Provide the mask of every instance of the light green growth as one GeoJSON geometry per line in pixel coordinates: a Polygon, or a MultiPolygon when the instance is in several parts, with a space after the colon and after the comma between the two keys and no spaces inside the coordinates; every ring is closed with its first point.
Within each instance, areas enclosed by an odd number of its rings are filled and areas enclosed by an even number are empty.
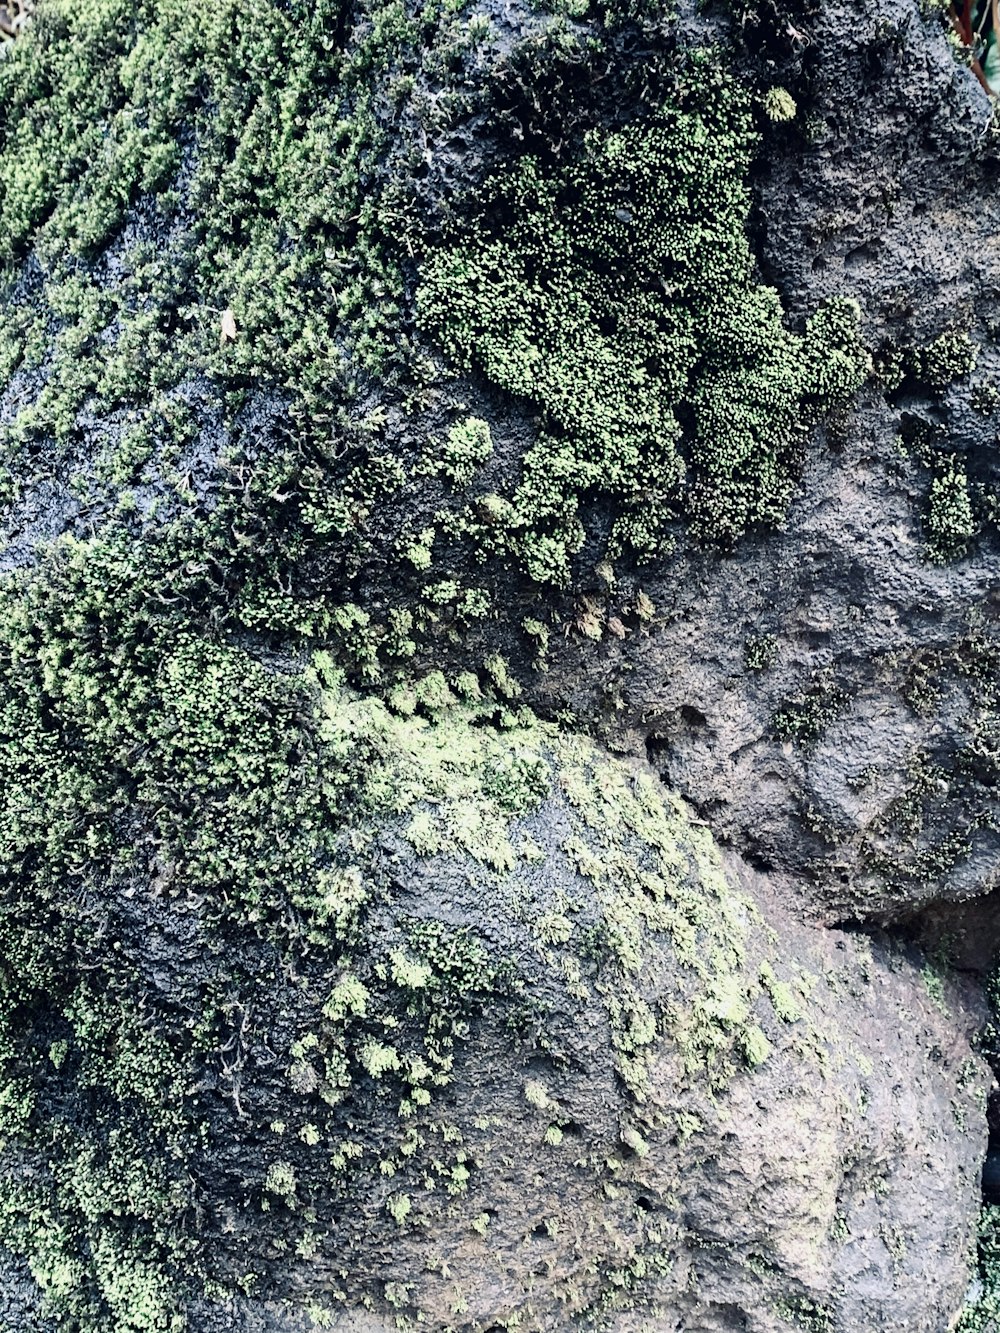
{"type": "Polygon", "coordinates": [[[468,417],[450,428],[440,450],[440,456],[434,463],[435,470],[448,479],[453,486],[460,488],[467,487],[476,474],[489,460],[493,452],[493,443],[488,423],[480,418],[468,417]]]}
{"type": "Polygon", "coordinates": [[[533,404],[542,413],[542,431],[523,459],[521,481],[509,499],[498,499],[488,539],[501,542],[537,582],[567,582],[571,558],[584,541],[579,509],[584,492],[605,494],[619,510],[609,550],[648,559],[670,549],[675,522],[684,515],[704,540],[728,544],[754,525],[781,523],[792,483],[789,446],[815,412],[848,399],[866,374],[867,360],[857,340],[857,311],[847,302],[832,302],[812,318],[803,339],[785,330],[776,293],[755,285],[745,226],[749,203],[745,179],[754,145],[745,99],[712,60],[699,58],[651,118],[612,132],[591,131],[576,162],[553,174],[530,156],[484,188],[471,220],[450,249],[427,256],[419,296],[420,318],[454,362],[533,404]],[[694,435],[684,438],[676,408],[694,417],[694,435]]]}
{"type": "Polygon", "coordinates": [[[776,1301],[773,1306],[774,1314],[788,1326],[806,1333],[834,1333],[834,1326],[831,1312],[809,1297],[798,1295],[776,1301]]]}
{"type": "Polygon", "coordinates": [[[413,959],[405,950],[397,949],[390,954],[392,969],[392,978],[396,985],[409,989],[424,989],[433,977],[432,969],[425,964],[413,959]]]}
{"type": "Polygon", "coordinates": [[[783,707],[775,712],[771,721],[776,735],[783,740],[789,740],[803,746],[815,744],[823,737],[827,729],[849,706],[851,695],[828,674],[817,673],[806,689],[785,701],[783,707]]]}
{"type": "Polygon", "coordinates": [[[761,1049],[750,1013],[763,988],[742,969],[750,909],[727,885],[712,841],[705,831],[690,824],[683,807],[648,776],[635,774],[625,766],[598,763],[595,752],[582,741],[560,738],[559,785],[577,814],[576,831],[564,848],[580,873],[592,882],[605,920],[596,937],[608,959],[596,986],[607,1007],[619,1070],[632,1095],[641,1103],[648,1095],[648,1065],[659,1041],[668,1039],[680,1049],[689,1075],[723,1085],[749,1051],[761,1049]],[[658,1009],[666,1003],[675,1016],[667,1025],[659,1021],[644,996],[659,987],[658,1009]],[[672,1005],[663,997],[674,993],[672,1005]]]}
{"type": "Polygon", "coordinates": [[[931,482],[925,524],[928,552],[932,560],[942,563],[959,558],[966,554],[970,543],[976,535],[979,527],[974,514],[965,469],[959,460],[952,458],[931,482]]]}
{"type": "Polygon", "coordinates": [[[621,1138],[623,1143],[640,1158],[646,1157],[649,1152],[649,1145],[635,1127],[627,1127],[622,1132],[621,1138]]]}
{"type": "Polygon", "coordinates": [[[776,659],[778,648],[778,639],[773,635],[767,634],[749,635],[744,643],[744,662],[748,671],[761,672],[770,668],[776,659]]]}
{"type": "Polygon", "coordinates": [[[264,1189],[269,1193],[279,1197],[290,1203],[295,1198],[297,1187],[297,1177],[293,1166],[288,1161],[280,1160],[270,1164],[264,1180],[264,1189]]]}
{"type": "Polygon", "coordinates": [[[333,1023],[341,1022],[351,1015],[362,1017],[366,1016],[369,993],[366,987],[354,976],[347,976],[336,984],[322,1010],[323,1016],[333,1023]]]}
{"type": "Polygon", "coordinates": [[[991,381],[975,384],[970,394],[970,404],[974,410],[985,416],[992,416],[1000,407],[1000,386],[991,381]]]}
{"type": "Polygon", "coordinates": [[[763,100],[764,110],[769,119],[777,123],[787,122],[793,119],[797,112],[797,107],[794,99],[786,89],[778,85],[769,89],[765,94],[763,100]]]}
{"type": "Polygon", "coordinates": [[[362,1065],[368,1074],[374,1078],[381,1078],[385,1073],[398,1071],[401,1067],[400,1059],[395,1048],[386,1046],[374,1041],[369,1041],[360,1049],[359,1057],[362,1065]]]}
{"type": "Polygon", "coordinates": [[[740,1047],[747,1064],[752,1067],[762,1064],[770,1055],[773,1049],[763,1030],[757,1024],[748,1024],[742,1030],[740,1036],[740,1047]]]}
{"type": "Polygon", "coordinates": [[[422,706],[429,712],[433,713],[450,707],[458,701],[449,686],[443,672],[435,670],[418,679],[413,685],[413,693],[416,704],[422,706]]]}
{"type": "MultiPolygon", "coordinates": [[[[550,790],[550,768],[542,747],[545,734],[535,728],[513,728],[502,737],[489,728],[478,729],[469,725],[482,706],[461,704],[443,713],[435,724],[419,717],[399,718],[376,700],[360,700],[348,706],[352,723],[380,736],[394,764],[374,768],[363,782],[364,799],[373,806],[402,814],[412,811],[404,836],[420,854],[464,853],[497,870],[508,870],[518,862],[518,854],[510,838],[510,816],[534,809],[550,790]]],[[[333,697],[328,705],[332,715],[339,711],[341,704],[333,697]]]]}
{"type": "Polygon", "coordinates": [[[978,360],[979,347],[965,331],[947,331],[922,347],[913,349],[910,354],[913,373],[933,390],[940,392],[957,380],[968,377],[975,368],[978,360]]]}
{"type": "Polygon", "coordinates": [[[945,1016],[950,1016],[950,1008],[947,1001],[943,977],[937,968],[930,963],[925,963],[921,970],[921,975],[927,994],[935,1008],[945,1016]]]}
{"type": "Polygon", "coordinates": [[[766,962],[760,968],[760,979],[771,1001],[775,1014],[783,1021],[789,1023],[797,1022],[801,1017],[801,1009],[790,984],[778,979],[770,963],[766,962]]]}
{"type": "Polygon", "coordinates": [[[548,626],[533,617],[527,617],[522,622],[522,628],[535,644],[536,650],[535,664],[537,668],[544,670],[546,656],[549,648],[550,634],[548,626]]]}
{"type": "Polygon", "coordinates": [[[484,660],[484,668],[493,685],[502,697],[511,700],[516,699],[522,692],[522,687],[511,671],[509,663],[500,654],[492,654],[484,660]]]}
{"type": "Polygon", "coordinates": [[[538,1110],[547,1111],[556,1107],[546,1087],[539,1080],[528,1080],[524,1087],[524,1096],[529,1105],[538,1110]]]}
{"type": "Polygon", "coordinates": [[[435,532],[433,528],[428,527],[419,534],[418,538],[407,545],[403,553],[406,560],[418,571],[427,571],[432,565],[432,548],[435,537],[435,532]]]}

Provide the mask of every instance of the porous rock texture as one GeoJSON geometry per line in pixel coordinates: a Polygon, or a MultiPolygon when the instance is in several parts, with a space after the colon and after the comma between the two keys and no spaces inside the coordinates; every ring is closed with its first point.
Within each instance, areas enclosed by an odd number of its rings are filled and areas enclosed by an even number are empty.
{"type": "Polygon", "coordinates": [[[819,7],[804,32],[786,32],[772,59],[789,86],[806,77],[812,94],[808,137],[781,126],[762,154],[756,183],[761,264],[790,310],[806,311],[826,294],[848,294],[860,303],[869,346],[924,344],[950,330],[970,331],[980,347],[974,373],[935,389],[912,379],[863,391],[853,412],[812,443],[785,528],[722,561],[693,555],[643,583],[659,614],[639,646],[609,638],[600,672],[569,643],[551,677],[552,691],[587,713],[603,700],[608,734],[637,749],[644,740],[665,779],[697,808],[720,836],[786,883],[800,905],[821,920],[901,918],[942,895],[960,899],[990,891],[1000,868],[988,769],[962,760],[992,714],[976,687],[976,655],[992,677],[999,559],[994,534],[980,533],[972,557],[941,565],[927,560],[928,459],[907,449],[907,431],[929,431],[987,493],[995,486],[997,420],[970,405],[970,388],[996,377],[1000,249],[996,246],[990,102],[941,40],[930,40],[918,7],[865,5],[819,7]],[[795,731],[795,712],[810,714],[810,699],[833,703],[816,727],[795,731]]]}
{"type": "MultiPolygon", "coordinates": [[[[4,362],[2,832],[1,1327],[40,1333],[300,1333],[308,1328],[736,1333],[993,1328],[989,1268],[974,1278],[991,1069],[977,1051],[996,926],[1000,555],[994,457],[1000,409],[1000,288],[991,103],[949,44],[945,18],[914,3],[720,8],[324,5],[115,6],[45,1],[3,69],[4,362]],[[674,309],[649,324],[690,371],[648,454],[673,477],[667,492],[633,459],[632,492],[585,469],[630,457],[635,425],[533,340],[552,294],[532,267],[535,217],[575,220],[545,260],[593,278],[593,327],[561,288],[558,318],[580,317],[597,360],[619,354],[603,264],[625,285],[647,246],[578,208],[595,153],[644,181],[667,162],[682,223],[691,142],[729,190],[755,126],[745,223],[756,271],[678,269],[675,282],[729,328],[737,360],[699,368],[674,309]],[[455,255],[497,197],[495,179],[530,149],[542,165],[507,196],[529,324],[456,287],[482,325],[453,365],[425,298],[439,254],[455,255]],[[719,383],[775,415],[741,465],[705,444],[719,383]],[[672,79],[661,139],[628,136],[672,79]],[[705,494],[733,508],[726,541],[705,540],[705,494]],[[521,464],[542,437],[554,472],[517,491],[521,464]],[[623,512],[642,540],[612,551],[609,533],[623,512]],[[791,119],[762,112],[773,88],[792,93],[791,119]],[[596,260],[580,261],[573,228],[582,216],[596,260]],[[778,290],[788,338],[757,279],[778,290]],[[832,297],[830,328],[805,325],[832,297]],[[577,418],[588,447],[563,448],[577,418]]],[[[607,204],[624,228],[634,200],[607,204]]]]}

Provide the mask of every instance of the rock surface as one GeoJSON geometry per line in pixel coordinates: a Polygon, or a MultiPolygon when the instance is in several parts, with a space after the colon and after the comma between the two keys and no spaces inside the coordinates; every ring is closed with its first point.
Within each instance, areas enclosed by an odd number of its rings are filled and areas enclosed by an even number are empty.
{"type": "MultiPolygon", "coordinates": [[[[145,44],[120,50],[131,15],[102,0],[85,25],[62,0],[40,1],[37,40],[81,55],[91,40],[120,72],[84,115],[70,162],[22,161],[3,178],[5,305],[2,501],[2,930],[0,1329],[124,1333],[261,1333],[605,1329],[610,1333],[857,1333],[988,1328],[967,1308],[988,1136],[988,974],[995,960],[1000,879],[1000,553],[996,455],[1000,394],[1000,275],[993,110],[948,43],[944,19],[911,1],[704,10],[506,6],[295,8],[302,48],[231,5],[197,23],[161,3],[141,12],[145,44]],[[796,330],[830,297],[855,300],[872,371],[859,395],[771,460],[796,481],[784,526],[699,549],[678,510],[667,547],[649,564],[606,555],[614,500],[596,484],[578,497],[582,537],[565,587],[533,583],[497,533],[524,458],[548,427],[540,404],[446,361],[413,313],[424,270],[494,169],[531,147],[557,179],[588,130],[611,138],[710,40],[705,85],[725,66],[748,94],[762,139],[750,177],[752,250],[796,330]],[[210,87],[178,85],[173,35],[210,87]],[[468,509],[462,496],[469,438],[484,448],[468,509]],[[766,89],[794,99],[793,119],[767,121],[766,89]],[[93,173],[101,150],[121,175],[115,190],[93,173]]],[[[42,56],[36,98],[66,93],[61,61],[42,56]]],[[[692,454],[693,406],[680,402],[677,431],[692,454]]],[[[23,134],[44,144],[74,117],[23,134]]]]}
{"type": "MultiPolygon", "coordinates": [[[[647,747],[666,781],[688,799],[721,838],[780,879],[808,915],[824,920],[898,920],[943,897],[961,900],[995,888],[1000,864],[992,817],[995,795],[987,765],[968,762],[969,750],[994,725],[989,683],[994,671],[1000,562],[994,526],[984,521],[968,555],[942,564],[928,560],[927,506],[932,471],[912,449],[913,430],[931,431],[988,495],[996,488],[997,419],[969,406],[974,387],[996,381],[1000,254],[995,229],[993,133],[988,98],[921,17],[919,6],[825,5],[775,55],[775,75],[806,82],[814,98],[805,130],[778,130],[764,151],[756,184],[762,265],[791,310],[804,312],[832,293],[858,300],[872,347],[921,345],[955,328],[970,331],[979,348],[976,370],[942,392],[912,381],[864,394],[853,413],[813,440],[783,533],[754,540],[726,559],[688,556],[641,580],[657,611],[648,631],[622,643],[608,633],[598,655],[578,636],[556,644],[554,670],[544,686],[552,701],[601,718],[615,747],[647,747]]],[[[614,615],[617,599],[596,581],[590,591],[614,615]]]]}

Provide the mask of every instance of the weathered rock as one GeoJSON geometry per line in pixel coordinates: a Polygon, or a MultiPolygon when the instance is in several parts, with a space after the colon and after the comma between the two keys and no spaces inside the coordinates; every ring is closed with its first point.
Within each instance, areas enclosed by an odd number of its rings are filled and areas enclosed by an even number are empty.
{"type": "MultiPolygon", "coordinates": [[[[805,127],[775,131],[763,155],[757,186],[763,267],[792,310],[804,312],[832,293],[857,299],[872,347],[925,344],[948,330],[968,331],[979,345],[977,370],[944,391],[907,379],[899,389],[866,392],[856,411],[813,441],[784,532],[747,542],[728,557],[685,555],[640,580],[657,613],[622,643],[607,631],[598,651],[579,633],[553,640],[554,669],[542,684],[541,698],[594,716],[616,747],[648,747],[667,782],[687,798],[721,838],[782,879],[806,913],[823,920],[896,919],[944,896],[960,900],[996,887],[1000,872],[991,769],[974,755],[992,730],[1000,556],[993,524],[983,519],[969,555],[941,563],[929,559],[927,453],[912,449],[914,429],[934,437],[941,457],[957,457],[972,483],[991,495],[996,483],[996,422],[969,406],[971,389],[996,382],[1000,360],[994,341],[1000,294],[1000,254],[990,202],[995,167],[989,103],[970,72],[957,65],[942,33],[913,6],[825,6],[793,28],[774,73],[811,89],[805,127]]],[[[594,580],[589,594],[613,616],[634,597],[635,579],[611,592],[594,580]]]]}
{"type": "MultiPolygon", "coordinates": [[[[672,826],[690,867],[666,891],[667,914],[636,899],[628,865],[643,866],[643,853],[594,880],[575,871],[558,850],[581,833],[578,811],[560,797],[517,826],[548,853],[544,862],[498,877],[445,857],[417,863],[398,841],[385,841],[385,899],[367,955],[384,956],[402,921],[441,921],[485,946],[482,966],[508,960],[508,980],[456,1048],[456,1066],[438,1115],[395,1124],[396,1100],[362,1083],[323,1131],[347,1120],[366,1147],[355,1176],[325,1202],[324,1161],[293,1139],[299,1120],[323,1123],[316,1095],[295,1097],[267,1070],[280,1016],[268,1018],[261,978],[246,991],[266,1007],[244,1037],[238,1120],[221,1084],[204,1107],[235,1174],[213,1194],[233,1200],[217,1214],[213,1247],[282,1279],[292,1304],[343,1289],[345,1328],[388,1328],[353,1305],[364,1291],[432,1329],[563,1328],[578,1317],[610,1330],[779,1329],[785,1327],[944,1330],[961,1307],[980,1192],[985,1071],[967,1041],[982,1019],[974,991],[949,981],[891,941],[797,924],[765,879],[730,859],[725,887],[704,832],[672,826]],[[437,1121],[450,1125],[469,1179],[456,1188],[434,1187],[393,1151],[410,1122],[422,1137],[437,1121]],[[260,1174],[276,1151],[295,1164],[299,1196],[272,1221],[257,1211],[247,1163],[260,1174]],[[275,1248],[278,1236],[298,1233],[303,1208],[329,1238],[309,1262],[286,1264],[275,1248]],[[586,942],[612,930],[638,970],[614,981],[607,963],[594,968],[586,942]],[[369,1151],[397,1162],[388,1179],[366,1166],[369,1151]],[[655,1015],[661,1038],[637,1034],[642,1014],[655,1015]],[[266,1122],[279,1112],[289,1119],[279,1138],[267,1133],[266,1122]],[[411,1208],[397,1224],[390,1209],[404,1195],[411,1208]]],[[[621,835],[587,821],[593,855],[612,855],[621,835]]],[[[206,1329],[273,1327],[250,1308],[206,1329]]],[[[590,780],[610,798],[628,770],[596,767],[590,780]]]]}
{"type": "MultiPolygon", "coordinates": [[[[948,1331],[967,1290],[987,1133],[987,1067],[973,1050],[996,933],[1000,732],[995,424],[1000,395],[1000,255],[989,196],[997,166],[986,98],[918,4],[860,0],[811,13],[561,16],[490,4],[471,16],[299,5],[300,63],[240,5],[197,20],[155,5],[156,37],[131,55],[110,2],[80,26],[63,3],[45,41],[104,42],[122,71],[95,112],[108,134],[39,169],[22,217],[16,179],[0,200],[19,238],[3,251],[14,350],[0,398],[4,712],[1,1234],[17,1252],[0,1279],[0,1326],[126,1333],[296,1333],[314,1323],[366,1333],[399,1326],[469,1333],[590,1326],[618,1333],[948,1331]],[[753,237],[761,269],[799,326],[827,297],[854,297],[876,370],[857,402],[811,437],[784,530],[747,536],[729,553],[694,549],[678,515],[676,552],[643,568],[604,559],[617,496],[582,497],[583,542],[565,590],[533,585],[492,531],[540,429],[530,404],[446,369],[412,314],[422,263],[494,168],[529,146],[555,181],[585,135],[640,119],[656,81],[710,37],[731,43],[726,63],[759,92],[788,85],[800,115],[768,126],[755,169],[753,237]],[[442,481],[434,453],[459,411],[479,414],[493,433],[466,515],[461,483],[442,481]],[[210,94],[172,57],[175,27],[204,59],[210,94]],[[99,142],[131,176],[119,191],[88,174],[99,142]],[[147,92],[161,77],[180,110],[165,131],[147,92]],[[952,935],[962,978],[927,962],[952,935]],[[922,914],[905,939],[877,929],[922,914]]],[[[58,58],[30,86],[67,94],[58,58]]]]}

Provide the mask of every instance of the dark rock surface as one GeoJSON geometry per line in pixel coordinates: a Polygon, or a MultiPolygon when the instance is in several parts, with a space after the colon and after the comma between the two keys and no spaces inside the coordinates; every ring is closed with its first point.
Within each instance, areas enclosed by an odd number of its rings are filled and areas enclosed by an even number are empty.
{"type": "MultiPolygon", "coordinates": [[[[997,481],[997,420],[970,407],[971,388],[996,381],[1000,360],[994,341],[1000,304],[1000,251],[996,230],[994,131],[988,99],[917,5],[827,5],[809,16],[775,56],[775,73],[807,84],[815,96],[806,127],[778,130],[762,154],[757,190],[762,267],[792,311],[810,310],[824,295],[848,295],[858,301],[871,345],[910,346],[961,327],[980,344],[976,370],[942,393],[913,382],[865,393],[854,412],[813,439],[783,533],[748,541],[729,558],[686,556],[641,580],[657,611],[647,631],[620,641],[608,632],[599,652],[578,633],[553,644],[554,665],[542,688],[552,700],[597,718],[614,747],[647,749],[666,781],[689,800],[718,836],[779,878],[806,914],[821,920],[892,920],[942,898],[962,900],[997,886],[1000,848],[991,815],[996,795],[987,768],[966,762],[970,743],[992,726],[993,709],[970,676],[995,674],[1000,553],[994,528],[984,523],[967,556],[941,564],[928,559],[927,500],[932,473],[899,442],[915,421],[932,432],[989,494],[997,481]],[[808,729],[782,734],[781,716],[799,713],[808,729]]],[[[612,615],[627,597],[594,580],[591,595],[612,615]]]]}

